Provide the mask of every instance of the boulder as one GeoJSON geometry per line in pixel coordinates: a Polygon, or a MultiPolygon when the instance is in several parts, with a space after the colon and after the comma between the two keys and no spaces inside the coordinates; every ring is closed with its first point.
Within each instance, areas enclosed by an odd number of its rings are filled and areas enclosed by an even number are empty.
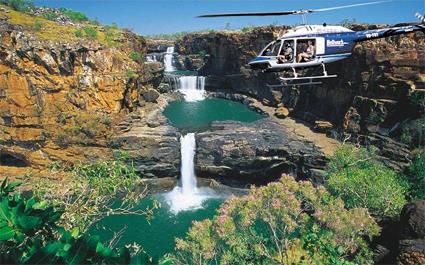
{"type": "Polygon", "coordinates": [[[320,120],[316,120],[314,124],[314,130],[318,132],[325,133],[332,129],[333,129],[333,124],[327,121],[320,120]]]}
{"type": "Polygon", "coordinates": [[[275,110],[275,114],[274,115],[278,118],[283,119],[289,116],[289,110],[286,108],[282,106],[283,107],[279,107],[275,110]]]}
{"type": "Polygon", "coordinates": [[[401,239],[425,239],[425,200],[418,200],[420,201],[413,202],[408,204],[404,207],[400,216],[401,229],[400,234],[401,239]]]}
{"type": "Polygon", "coordinates": [[[212,123],[210,130],[196,134],[197,147],[196,152],[196,169],[198,176],[221,178],[222,182],[237,180],[247,183],[265,183],[279,178],[282,173],[290,173],[299,178],[310,178],[318,170],[323,170],[325,166],[325,157],[318,147],[303,137],[298,135],[292,129],[279,125],[275,119],[266,118],[250,123],[230,121],[212,123]]]}
{"type": "Polygon", "coordinates": [[[141,94],[142,96],[146,102],[156,102],[160,94],[159,93],[159,92],[153,89],[149,89],[145,91],[142,91],[141,94]]]}

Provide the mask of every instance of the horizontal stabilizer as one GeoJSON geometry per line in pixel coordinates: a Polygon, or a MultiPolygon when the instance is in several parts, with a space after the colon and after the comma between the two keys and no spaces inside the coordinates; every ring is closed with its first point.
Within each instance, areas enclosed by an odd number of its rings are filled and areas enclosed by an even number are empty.
{"type": "Polygon", "coordinates": [[[415,16],[423,23],[425,23],[425,16],[419,13],[416,13],[415,16]]]}

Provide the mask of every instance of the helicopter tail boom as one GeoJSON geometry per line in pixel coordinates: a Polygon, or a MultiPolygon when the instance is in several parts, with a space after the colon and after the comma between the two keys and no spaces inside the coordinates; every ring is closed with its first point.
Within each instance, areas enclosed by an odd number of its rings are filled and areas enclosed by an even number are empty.
{"type": "Polygon", "coordinates": [[[418,25],[413,25],[398,27],[386,28],[382,29],[368,30],[355,32],[354,40],[357,42],[365,41],[373,39],[383,38],[397,35],[406,34],[414,32],[419,31],[425,32],[425,25],[423,24],[416,24],[418,25]]]}

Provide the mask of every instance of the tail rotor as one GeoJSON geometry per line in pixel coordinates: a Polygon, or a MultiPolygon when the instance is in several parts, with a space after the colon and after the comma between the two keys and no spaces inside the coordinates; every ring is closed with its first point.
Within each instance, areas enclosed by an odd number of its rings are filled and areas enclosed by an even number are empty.
{"type": "Polygon", "coordinates": [[[414,15],[420,20],[422,24],[425,24],[425,16],[419,13],[419,12],[414,15]]]}

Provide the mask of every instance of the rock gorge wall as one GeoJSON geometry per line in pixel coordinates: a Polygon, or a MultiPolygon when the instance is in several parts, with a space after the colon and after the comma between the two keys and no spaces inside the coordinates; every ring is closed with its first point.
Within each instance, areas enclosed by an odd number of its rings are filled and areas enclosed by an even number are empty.
{"type": "MultiPolygon", "coordinates": [[[[253,96],[267,105],[276,107],[283,106],[289,109],[292,116],[307,122],[312,125],[323,122],[332,123],[325,130],[334,137],[340,137],[344,133],[351,135],[350,140],[362,144],[373,143],[381,149],[380,154],[385,162],[396,169],[401,169],[410,163],[409,153],[405,145],[398,143],[402,139],[403,132],[407,130],[418,130],[415,126],[423,113],[422,101],[425,90],[425,38],[422,32],[365,42],[355,46],[352,58],[328,65],[328,73],[338,74],[338,78],[327,80],[321,85],[298,87],[273,87],[279,85],[277,73],[261,73],[250,70],[246,65],[265,45],[283,33],[286,27],[266,27],[245,33],[237,32],[219,32],[196,34],[189,34],[175,44],[185,66],[208,76],[206,86],[208,90],[221,90],[253,96]]],[[[355,25],[353,29],[358,30],[378,27],[373,25],[355,25]]],[[[422,141],[420,131],[417,134],[409,145],[422,141]]],[[[309,69],[308,74],[320,74],[321,69],[309,69]]]]}
{"type": "Polygon", "coordinates": [[[157,94],[153,87],[162,79],[161,64],[146,64],[130,58],[133,51],[143,55],[146,51],[145,39],[130,32],[124,32],[120,39],[115,40],[116,45],[108,47],[96,41],[83,39],[73,42],[57,42],[41,40],[26,32],[24,28],[18,25],[13,25],[3,18],[0,22],[0,170],[4,175],[20,169],[16,166],[43,169],[54,161],[72,162],[78,160],[91,160],[110,156],[111,152],[107,145],[109,135],[113,133],[112,127],[121,120],[123,115],[136,106],[146,104],[147,100],[152,102],[157,94]]]}

